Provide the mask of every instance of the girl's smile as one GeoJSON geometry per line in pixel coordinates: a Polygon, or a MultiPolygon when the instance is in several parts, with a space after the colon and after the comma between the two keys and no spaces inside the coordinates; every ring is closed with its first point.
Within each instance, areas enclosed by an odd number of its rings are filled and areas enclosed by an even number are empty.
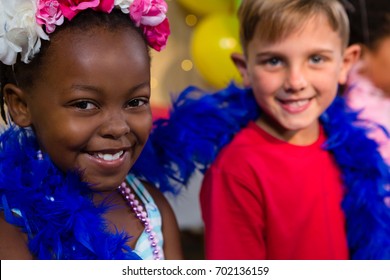
{"type": "Polygon", "coordinates": [[[121,166],[125,161],[130,159],[131,155],[130,156],[130,151],[126,150],[120,150],[119,152],[113,153],[106,152],[88,153],[89,157],[92,162],[92,164],[97,164],[95,165],[100,166],[105,169],[115,168],[115,169],[121,166]]]}

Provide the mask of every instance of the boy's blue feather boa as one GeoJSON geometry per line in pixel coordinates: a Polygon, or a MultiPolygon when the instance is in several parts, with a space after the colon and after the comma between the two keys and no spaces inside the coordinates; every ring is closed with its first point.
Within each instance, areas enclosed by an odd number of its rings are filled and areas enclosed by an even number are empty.
{"type": "Polygon", "coordinates": [[[105,204],[95,207],[91,198],[92,194],[87,185],[80,180],[78,174],[70,173],[65,175],[57,169],[47,157],[41,160],[37,160],[37,143],[31,131],[14,127],[11,127],[0,135],[0,205],[8,222],[20,227],[27,235],[29,248],[35,258],[42,259],[141,259],[126,244],[129,238],[126,234],[117,232],[113,234],[109,232],[102,216],[110,205],[105,204]]]}
{"type": "MultiPolygon", "coordinates": [[[[157,121],[146,148],[137,162],[138,167],[152,163],[152,172],[143,172],[147,180],[159,185],[162,190],[174,186],[177,190],[186,185],[193,172],[197,169],[204,172],[214,160],[221,148],[228,144],[239,130],[247,125],[249,121],[259,117],[260,112],[251,90],[241,89],[232,84],[227,88],[215,93],[206,93],[194,87],[190,87],[183,92],[174,103],[169,119],[157,121]]],[[[342,206],[345,212],[347,224],[347,236],[352,259],[390,259],[390,209],[384,204],[384,198],[390,194],[386,189],[386,185],[390,183],[390,176],[389,169],[377,151],[377,144],[366,136],[367,130],[358,122],[357,113],[349,109],[342,98],[337,97],[333,103],[320,118],[328,138],[325,149],[329,150],[334,156],[342,172],[346,193],[342,206]]]]}

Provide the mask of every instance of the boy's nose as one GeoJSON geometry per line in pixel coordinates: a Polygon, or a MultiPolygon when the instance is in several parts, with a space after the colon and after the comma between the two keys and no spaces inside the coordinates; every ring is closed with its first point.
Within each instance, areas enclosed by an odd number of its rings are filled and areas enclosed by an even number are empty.
{"type": "Polygon", "coordinates": [[[303,70],[298,67],[290,68],[286,76],[284,87],[285,91],[288,92],[292,93],[301,91],[306,88],[307,84],[307,83],[303,70]]]}
{"type": "Polygon", "coordinates": [[[102,125],[100,131],[101,136],[106,138],[117,139],[118,139],[123,136],[128,134],[131,131],[130,126],[126,118],[125,117],[122,113],[113,113],[115,114],[110,114],[107,119],[102,125]]]}

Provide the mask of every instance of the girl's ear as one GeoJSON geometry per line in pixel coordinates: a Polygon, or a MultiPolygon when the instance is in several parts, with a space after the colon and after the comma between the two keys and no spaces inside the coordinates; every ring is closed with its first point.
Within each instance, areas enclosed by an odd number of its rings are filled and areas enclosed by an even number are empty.
{"type": "Polygon", "coordinates": [[[3,89],[4,97],[7,108],[12,119],[14,123],[21,127],[26,127],[31,125],[31,117],[30,112],[27,105],[26,98],[26,93],[21,89],[17,86],[13,84],[6,84],[3,89]]]}
{"type": "Polygon", "coordinates": [[[361,53],[361,46],[357,44],[353,44],[348,47],[345,50],[343,59],[342,66],[339,76],[339,83],[341,84],[345,84],[347,80],[348,74],[353,65],[359,60],[361,53]]]}
{"type": "Polygon", "coordinates": [[[243,83],[244,87],[250,87],[251,85],[248,72],[247,69],[247,65],[246,60],[244,55],[239,53],[234,53],[230,55],[233,62],[238,70],[240,74],[243,79],[243,83]]]}

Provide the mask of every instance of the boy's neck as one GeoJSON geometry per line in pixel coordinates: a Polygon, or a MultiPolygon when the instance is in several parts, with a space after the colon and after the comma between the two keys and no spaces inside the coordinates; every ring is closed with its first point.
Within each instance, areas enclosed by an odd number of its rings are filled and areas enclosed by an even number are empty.
{"type": "Polygon", "coordinates": [[[319,121],[317,121],[307,128],[303,130],[288,130],[275,123],[273,120],[267,120],[267,117],[263,115],[263,116],[256,120],[256,124],[260,127],[266,132],[272,136],[280,140],[288,143],[299,146],[306,146],[310,145],[314,143],[318,140],[320,132],[319,121]]]}

